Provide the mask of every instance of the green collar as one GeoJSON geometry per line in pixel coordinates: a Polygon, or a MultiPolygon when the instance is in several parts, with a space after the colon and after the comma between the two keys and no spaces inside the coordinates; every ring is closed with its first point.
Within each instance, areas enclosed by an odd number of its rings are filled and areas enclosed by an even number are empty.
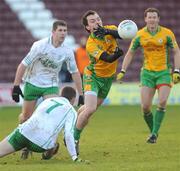
{"type": "Polygon", "coordinates": [[[98,38],[93,34],[95,33],[91,33],[90,36],[92,38],[100,40],[104,40],[104,38],[98,38]]]}
{"type": "Polygon", "coordinates": [[[146,28],[148,27],[145,27],[145,31],[149,33],[149,34],[153,36],[157,34],[161,29],[161,27],[159,25],[157,29],[155,32],[151,32],[146,28]]]}

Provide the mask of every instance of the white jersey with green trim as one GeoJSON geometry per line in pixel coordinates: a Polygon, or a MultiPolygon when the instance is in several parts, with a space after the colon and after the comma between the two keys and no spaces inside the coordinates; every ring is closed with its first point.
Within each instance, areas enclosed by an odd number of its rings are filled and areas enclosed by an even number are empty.
{"type": "Polygon", "coordinates": [[[59,47],[55,48],[52,44],[51,36],[46,38],[45,38],[35,42],[34,43],[31,48],[31,49],[24,59],[22,60],[22,64],[23,64],[28,67],[27,68],[26,72],[23,79],[26,82],[28,82],[38,87],[43,87],[41,88],[49,87],[58,86],[59,80],[59,72],[61,69],[63,63],[66,62],[68,71],[71,73],[79,72],[78,71],[74,55],[74,52],[69,48],[66,45],[62,44],[59,47]]]}
{"type": "Polygon", "coordinates": [[[58,135],[60,131],[64,128],[64,132],[71,138],[68,138],[72,147],[73,151],[71,155],[72,155],[76,154],[73,134],[73,130],[77,117],[77,113],[67,99],[62,97],[52,97],[54,98],[49,98],[43,101],[37,108],[31,117],[25,122],[18,127],[19,131],[23,135],[32,142],[41,147],[45,149],[49,149],[53,148],[57,140],[58,135]]]}

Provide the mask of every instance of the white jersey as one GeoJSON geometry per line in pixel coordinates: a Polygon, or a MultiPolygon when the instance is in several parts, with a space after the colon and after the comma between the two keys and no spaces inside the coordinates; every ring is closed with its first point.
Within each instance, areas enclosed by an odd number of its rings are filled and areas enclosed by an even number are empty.
{"type": "Polygon", "coordinates": [[[38,41],[33,44],[30,51],[22,61],[23,64],[28,67],[24,76],[23,80],[32,84],[38,87],[47,87],[58,86],[59,78],[58,80],[59,74],[59,70],[60,72],[63,63],[66,62],[68,71],[71,73],[79,72],[78,71],[74,55],[74,52],[69,48],[63,44],[60,46],[56,48],[52,45],[52,42],[51,37],[47,37],[49,38],[45,38],[38,41]]]}
{"type": "Polygon", "coordinates": [[[71,135],[71,141],[73,145],[73,149],[74,149],[71,155],[72,155],[76,154],[75,149],[73,133],[73,129],[77,118],[77,113],[67,99],[62,97],[52,97],[54,98],[49,98],[43,101],[37,108],[31,117],[25,122],[18,127],[19,130],[21,134],[22,134],[28,139],[32,142],[41,147],[44,149],[50,149],[54,147],[57,140],[58,135],[60,131],[64,128],[64,132],[71,135]]]}

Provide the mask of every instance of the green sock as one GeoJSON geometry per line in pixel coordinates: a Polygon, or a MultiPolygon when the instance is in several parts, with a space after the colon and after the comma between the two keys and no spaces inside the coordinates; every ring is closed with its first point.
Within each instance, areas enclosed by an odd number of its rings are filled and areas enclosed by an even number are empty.
{"type": "Polygon", "coordinates": [[[78,141],[80,139],[80,135],[83,129],[77,129],[75,126],[74,131],[74,139],[78,141]]]}
{"type": "Polygon", "coordinates": [[[153,116],[151,111],[147,113],[144,113],[144,119],[146,123],[147,124],[150,131],[151,133],[153,129],[153,116]]]}
{"type": "Polygon", "coordinates": [[[165,110],[164,108],[157,108],[154,118],[154,122],[152,134],[158,135],[158,132],[160,128],[163,118],[164,118],[165,110]]]}

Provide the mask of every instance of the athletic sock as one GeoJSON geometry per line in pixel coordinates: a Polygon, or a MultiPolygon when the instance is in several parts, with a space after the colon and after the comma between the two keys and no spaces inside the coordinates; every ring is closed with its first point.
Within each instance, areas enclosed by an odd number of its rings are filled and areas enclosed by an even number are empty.
{"type": "Polygon", "coordinates": [[[80,135],[83,129],[77,129],[75,126],[74,131],[74,138],[77,142],[80,138],[80,135]]]}
{"type": "Polygon", "coordinates": [[[153,129],[153,115],[151,111],[147,113],[144,113],[144,119],[151,133],[153,129]]]}
{"type": "Polygon", "coordinates": [[[152,134],[158,135],[158,132],[160,128],[161,124],[165,114],[165,109],[163,108],[157,108],[156,111],[154,118],[154,122],[152,134]]]}

